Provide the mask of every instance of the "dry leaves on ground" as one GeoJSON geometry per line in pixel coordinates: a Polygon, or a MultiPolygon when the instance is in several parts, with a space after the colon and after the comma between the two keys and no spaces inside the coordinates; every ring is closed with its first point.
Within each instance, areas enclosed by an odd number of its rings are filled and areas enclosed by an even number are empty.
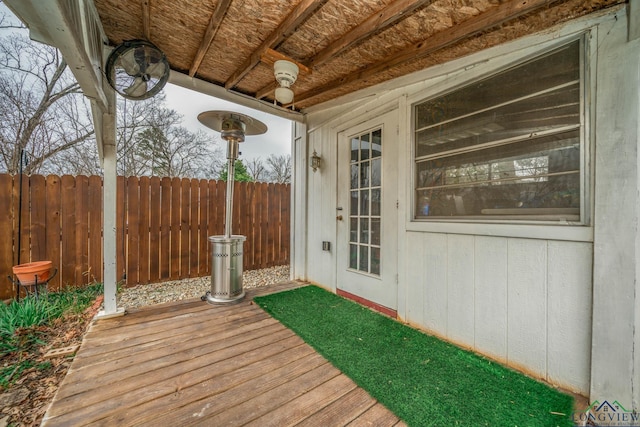
{"type": "Polygon", "coordinates": [[[0,365],[7,366],[28,358],[32,363],[32,367],[22,372],[19,379],[7,389],[0,391],[0,427],[9,425],[22,426],[35,426],[39,425],[49,405],[72,362],[72,357],[64,357],[45,359],[44,355],[50,350],[81,343],[83,337],[89,324],[100,308],[102,296],[95,303],[81,314],[70,314],[56,320],[50,325],[37,327],[38,338],[45,343],[37,347],[35,351],[29,353],[17,354],[13,353],[0,359],[0,365]]]}

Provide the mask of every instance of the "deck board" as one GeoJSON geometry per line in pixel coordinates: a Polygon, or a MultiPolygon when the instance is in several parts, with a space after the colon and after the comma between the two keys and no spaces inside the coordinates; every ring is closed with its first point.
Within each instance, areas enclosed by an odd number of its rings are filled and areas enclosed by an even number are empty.
{"type": "Polygon", "coordinates": [[[373,425],[385,426],[404,425],[401,421],[316,352],[294,333],[272,318],[251,301],[254,296],[293,288],[301,285],[293,282],[250,290],[244,302],[229,306],[213,306],[198,300],[171,303],[133,310],[122,317],[94,321],[42,422],[43,426],[119,425],[203,425],[306,426],[373,425]]]}

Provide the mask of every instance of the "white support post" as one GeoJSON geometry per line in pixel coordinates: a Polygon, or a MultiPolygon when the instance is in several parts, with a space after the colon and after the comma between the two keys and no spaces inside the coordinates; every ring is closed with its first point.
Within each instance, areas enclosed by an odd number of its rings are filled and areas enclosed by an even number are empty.
{"type": "Polygon", "coordinates": [[[307,128],[305,123],[292,122],[292,156],[293,160],[291,202],[290,265],[290,278],[293,280],[307,280],[307,253],[306,249],[308,232],[307,227],[307,191],[308,155],[307,128]]]}
{"type": "Polygon", "coordinates": [[[116,130],[115,91],[107,89],[107,96],[109,103],[109,110],[102,115],[102,130],[101,135],[102,141],[98,141],[102,146],[104,176],[103,181],[103,247],[104,269],[103,273],[104,293],[104,309],[97,316],[101,318],[118,316],[124,314],[124,309],[118,309],[116,296],[117,290],[116,247],[116,208],[117,200],[116,196],[117,186],[116,151],[116,130]]]}

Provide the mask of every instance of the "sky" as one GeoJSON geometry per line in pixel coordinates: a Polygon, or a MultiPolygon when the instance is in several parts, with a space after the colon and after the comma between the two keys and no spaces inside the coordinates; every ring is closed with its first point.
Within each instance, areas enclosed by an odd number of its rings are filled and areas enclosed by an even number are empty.
{"type": "MultiPolygon", "coordinates": [[[[210,110],[226,110],[241,113],[261,121],[267,125],[268,129],[265,134],[257,136],[247,136],[244,143],[240,144],[240,159],[250,160],[259,156],[264,160],[272,154],[279,155],[291,154],[291,121],[266,113],[203,94],[168,83],[163,90],[166,95],[166,106],[177,111],[183,118],[182,126],[193,132],[200,130],[213,136],[220,142],[220,134],[202,125],[196,118],[199,113],[210,110]]],[[[5,4],[0,2],[0,16],[4,15],[12,22],[19,22],[5,4]]],[[[226,144],[222,141],[219,145],[226,151],[226,144]]]]}

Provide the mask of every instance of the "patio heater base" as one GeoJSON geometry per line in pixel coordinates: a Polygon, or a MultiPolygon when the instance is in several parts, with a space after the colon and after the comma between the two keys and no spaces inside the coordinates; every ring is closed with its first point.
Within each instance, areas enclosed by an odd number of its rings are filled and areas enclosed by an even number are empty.
{"type": "Polygon", "coordinates": [[[229,237],[225,236],[210,236],[209,240],[211,244],[212,256],[211,288],[202,299],[211,304],[218,305],[239,303],[245,296],[243,288],[243,243],[246,239],[246,236],[234,235],[229,237]]]}

